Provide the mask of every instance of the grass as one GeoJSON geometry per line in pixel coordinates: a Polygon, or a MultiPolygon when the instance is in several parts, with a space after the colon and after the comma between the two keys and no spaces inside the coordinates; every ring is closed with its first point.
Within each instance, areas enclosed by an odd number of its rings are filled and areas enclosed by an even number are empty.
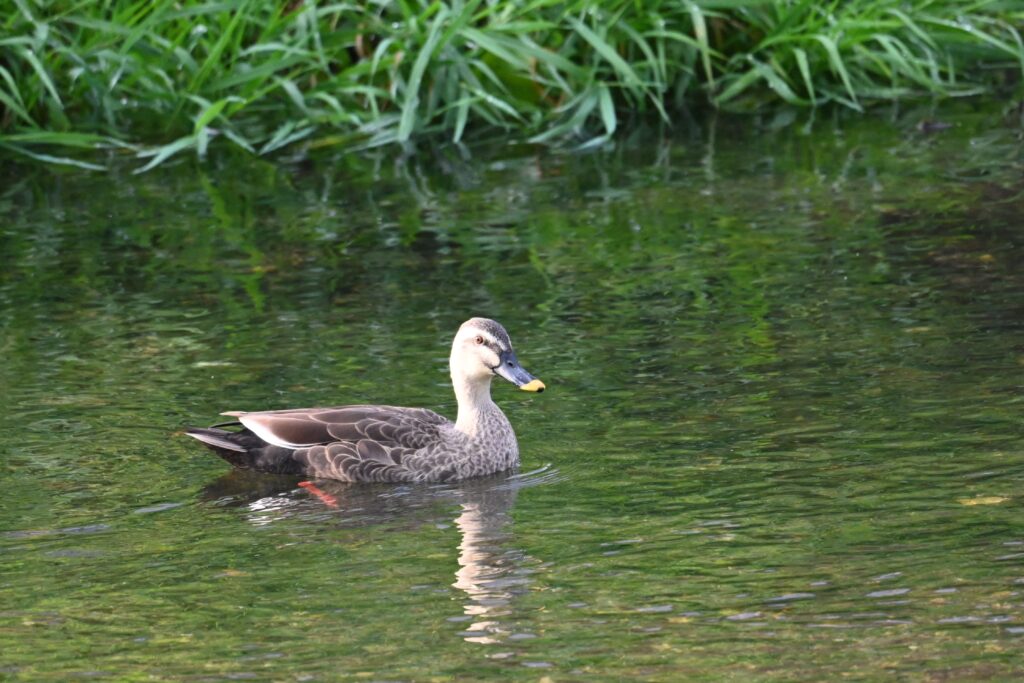
{"type": "Polygon", "coordinates": [[[0,16],[0,147],[44,161],[100,169],[102,159],[82,150],[109,149],[140,157],[140,173],[186,152],[204,157],[211,143],[234,145],[261,156],[292,146],[356,148],[408,143],[418,136],[440,134],[456,142],[475,132],[501,131],[539,143],[602,144],[633,114],[653,113],[669,122],[681,107],[707,105],[746,110],[774,102],[811,107],[834,103],[857,110],[873,102],[925,96],[952,97],[991,94],[1019,81],[1024,69],[1024,8],[1015,0],[773,0],[575,0],[428,2],[423,0],[338,2],[229,0],[1,0],[8,8],[0,16]]]}

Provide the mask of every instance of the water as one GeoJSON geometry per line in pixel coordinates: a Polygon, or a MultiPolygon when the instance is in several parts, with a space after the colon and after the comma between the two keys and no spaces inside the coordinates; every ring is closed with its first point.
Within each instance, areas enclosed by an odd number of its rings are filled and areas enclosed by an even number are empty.
{"type": "Polygon", "coordinates": [[[0,438],[0,675],[15,680],[525,680],[1010,680],[1024,674],[1024,523],[1020,494],[1024,472],[1024,294],[1022,148],[1018,123],[992,109],[940,112],[955,127],[935,134],[916,129],[926,111],[784,126],[786,119],[719,120],[664,136],[641,131],[612,151],[553,154],[526,148],[428,150],[421,161],[349,156],[275,165],[228,157],[201,171],[186,163],[142,176],[7,167],[0,197],[0,438]],[[455,415],[445,366],[451,336],[470,315],[494,316],[508,326],[522,363],[550,387],[539,397],[495,384],[495,395],[518,430],[524,461],[521,473],[455,485],[350,487],[234,473],[178,430],[215,421],[218,411],[371,401],[426,406],[455,415]]]}

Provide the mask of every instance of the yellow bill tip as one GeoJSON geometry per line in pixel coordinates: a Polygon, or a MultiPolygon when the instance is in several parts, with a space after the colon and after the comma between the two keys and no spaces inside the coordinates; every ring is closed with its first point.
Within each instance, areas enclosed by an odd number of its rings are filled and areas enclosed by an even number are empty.
{"type": "Polygon", "coordinates": [[[521,390],[531,392],[541,392],[545,390],[545,385],[540,379],[534,379],[529,382],[519,387],[521,390]]]}

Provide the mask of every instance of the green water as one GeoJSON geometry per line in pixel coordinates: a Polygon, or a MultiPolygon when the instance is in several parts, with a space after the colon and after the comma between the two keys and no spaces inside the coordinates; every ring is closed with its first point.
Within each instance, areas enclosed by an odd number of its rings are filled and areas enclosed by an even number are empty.
{"type": "Polygon", "coordinates": [[[221,158],[202,171],[187,163],[137,177],[128,165],[107,175],[5,166],[0,185],[0,679],[432,681],[1016,680],[1024,675],[1024,177],[1020,125],[1001,111],[963,109],[941,113],[955,127],[933,134],[916,130],[926,111],[781,126],[786,120],[711,121],[666,135],[641,131],[611,150],[557,154],[524,147],[425,149],[410,159],[356,156],[279,163],[221,158]],[[549,385],[539,397],[496,383],[494,393],[520,434],[521,473],[452,486],[329,486],[318,497],[292,479],[240,476],[178,431],[185,425],[213,423],[219,411],[367,402],[428,406],[455,415],[445,364],[453,331],[472,314],[492,316],[508,326],[522,363],[549,385]]]}

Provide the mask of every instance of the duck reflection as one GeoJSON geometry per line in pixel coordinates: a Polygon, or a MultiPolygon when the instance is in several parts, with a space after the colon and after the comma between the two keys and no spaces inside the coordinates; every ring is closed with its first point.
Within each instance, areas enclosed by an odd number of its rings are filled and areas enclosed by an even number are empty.
{"type": "Polygon", "coordinates": [[[512,630],[501,619],[512,614],[514,599],[529,590],[532,559],[522,551],[509,545],[513,537],[511,512],[519,489],[531,484],[529,476],[494,476],[449,485],[387,486],[354,485],[324,480],[310,482],[291,477],[276,477],[234,470],[204,488],[202,498],[217,505],[246,507],[254,524],[265,525],[285,517],[329,518],[347,525],[410,528],[452,519],[449,504],[456,503],[458,514],[453,520],[461,535],[454,586],[466,595],[459,620],[470,622],[461,634],[467,642],[488,644],[501,642],[512,630]]]}
{"type": "Polygon", "coordinates": [[[528,571],[524,565],[527,557],[521,550],[508,548],[508,542],[512,537],[510,511],[519,489],[506,483],[476,491],[460,501],[461,511],[455,522],[463,537],[459,546],[458,569],[453,586],[466,593],[467,599],[462,612],[473,621],[463,635],[466,641],[487,644],[501,642],[502,635],[508,635],[508,629],[502,626],[499,618],[510,614],[512,601],[517,595],[525,593],[529,587],[528,571]]]}

